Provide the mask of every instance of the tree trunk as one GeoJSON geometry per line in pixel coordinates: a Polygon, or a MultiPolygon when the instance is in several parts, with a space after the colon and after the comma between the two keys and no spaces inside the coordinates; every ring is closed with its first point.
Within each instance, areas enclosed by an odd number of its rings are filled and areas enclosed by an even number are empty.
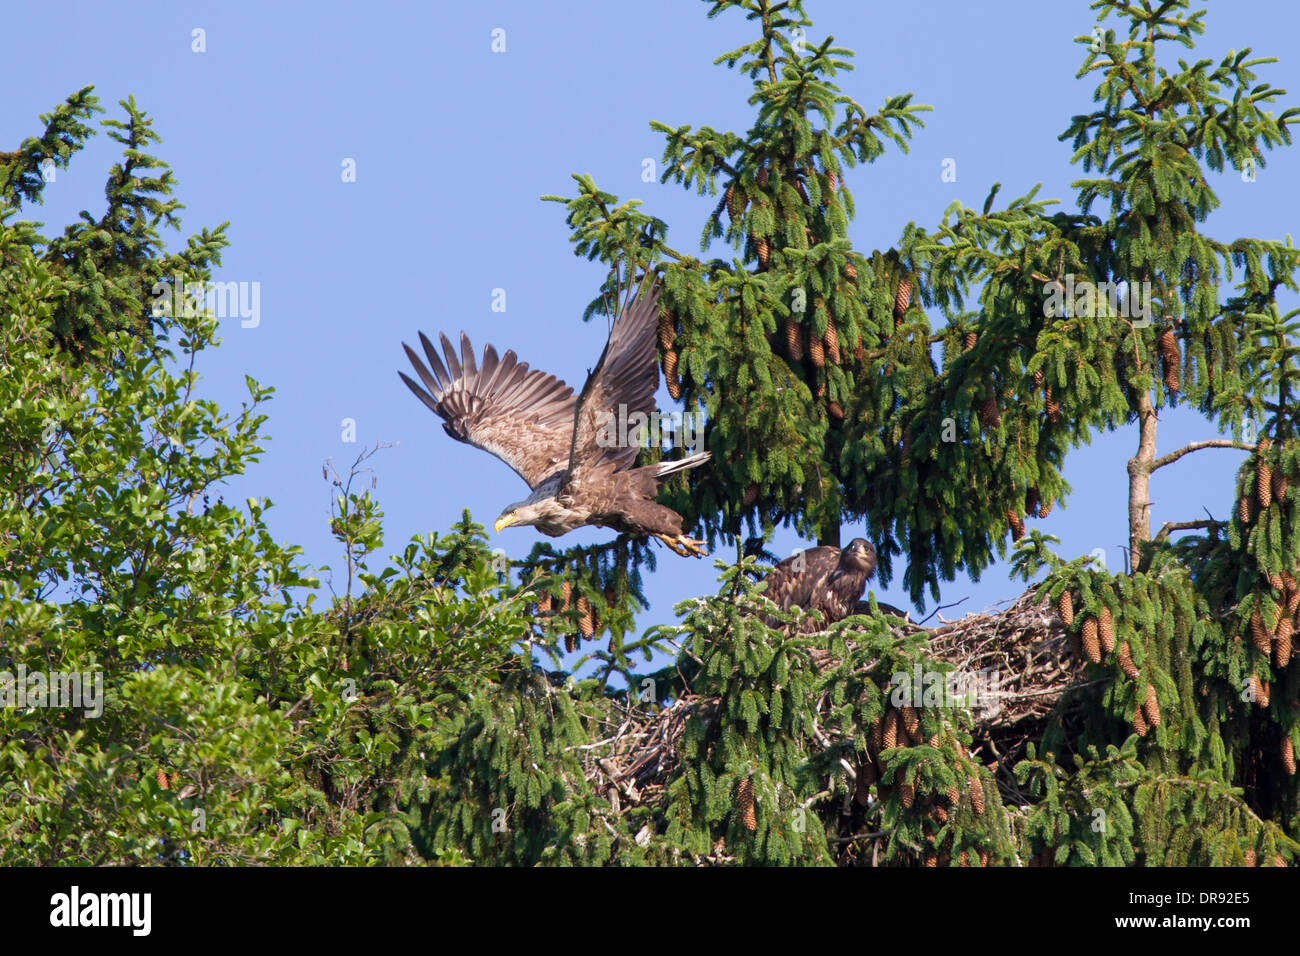
{"type": "Polygon", "coordinates": [[[825,546],[841,547],[841,543],[840,528],[837,526],[832,529],[825,529],[818,535],[818,545],[825,546]]]}
{"type": "Polygon", "coordinates": [[[1129,572],[1137,569],[1141,555],[1141,545],[1150,539],[1150,512],[1149,485],[1152,468],[1155,458],[1157,417],[1149,392],[1143,390],[1138,399],[1139,435],[1139,445],[1136,455],[1128,460],[1129,486],[1129,556],[1127,564],[1129,572]]]}

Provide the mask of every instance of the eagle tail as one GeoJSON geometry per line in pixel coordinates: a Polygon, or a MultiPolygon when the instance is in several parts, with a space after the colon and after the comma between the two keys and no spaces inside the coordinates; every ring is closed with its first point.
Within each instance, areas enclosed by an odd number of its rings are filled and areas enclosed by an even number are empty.
{"type": "Polygon", "coordinates": [[[693,468],[706,462],[711,459],[711,452],[705,451],[681,459],[661,462],[657,467],[654,476],[660,479],[677,472],[693,468]]]}

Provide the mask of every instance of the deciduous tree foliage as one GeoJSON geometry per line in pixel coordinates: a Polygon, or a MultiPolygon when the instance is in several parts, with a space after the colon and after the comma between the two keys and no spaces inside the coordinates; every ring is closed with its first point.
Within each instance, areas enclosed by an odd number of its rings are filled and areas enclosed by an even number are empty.
{"type": "Polygon", "coordinates": [[[1064,127],[1081,170],[1077,213],[1054,212],[1034,192],[999,206],[996,184],[980,211],[954,203],[932,229],[906,224],[894,248],[868,253],[852,248],[850,172],[912,139],[924,109],[902,93],[870,111],[836,85],[853,54],[812,35],[802,2],[720,0],[708,15],[747,15],[757,37],[717,61],[752,78],[755,119],[745,134],[654,122],[665,138],[663,179],[717,199],[695,256],[668,244],[668,225],[582,176],[565,204],[576,252],[612,269],[588,316],[606,311],[615,286],[650,268],[665,276],[660,356],[671,396],[703,417],[714,466],[676,478],[664,500],[738,558],[721,569],[718,593],[686,601],[639,637],[631,631],[650,548],[623,535],[600,547],[537,549],[506,567],[471,517],[383,558],[382,511],[360,484],[370,455],[334,479],[343,589],[322,603],[298,548],[274,542],[264,519],[270,501],[224,502],[221,482],[257,463],[271,390],[249,380],[249,400],[233,414],[204,398],[199,369],[217,343],[211,316],[154,313],[149,293],[163,277],[207,280],[225,242],[222,228],[193,235],[182,253],[164,251],[157,227],[178,224],[170,169],[142,151],[157,136],[132,100],[107,128],[126,148],[108,183],[109,210],[48,241],[18,215],[89,138],[97,100],[83,89],[44,119],[45,133],[0,156],[0,671],[103,673],[103,715],[68,706],[0,707],[0,860],[11,863],[230,863],[1082,865],[1290,863],[1296,852],[1297,671],[1291,659],[1300,605],[1300,454],[1292,396],[1300,366],[1295,312],[1281,312],[1300,262],[1289,241],[1209,236],[1216,173],[1256,174],[1300,114],[1270,111],[1283,92],[1258,82],[1250,51],[1188,62],[1168,53],[1192,48],[1203,18],[1182,0],[1099,1],[1079,78],[1096,77],[1094,100],[1064,127]],[[960,571],[977,577],[999,554],[1053,606],[1067,634],[1058,707],[1005,752],[959,701],[907,696],[897,674],[954,675],[923,633],[867,604],[864,613],[810,634],[767,601],[739,541],[784,525],[824,542],[865,521],[886,582],[897,568],[917,605],[960,571]],[[1068,500],[1064,455],[1100,429],[1136,432],[1129,476],[1130,560],[1122,572],[1060,557],[1027,521],[1068,500]],[[1250,451],[1221,519],[1172,522],[1153,534],[1145,504],[1156,472],[1214,447],[1250,451]],[[1157,413],[1182,403],[1227,437],[1156,455],[1157,413]],[[1082,294],[1110,284],[1137,291],[1138,300],[1082,294]]]}

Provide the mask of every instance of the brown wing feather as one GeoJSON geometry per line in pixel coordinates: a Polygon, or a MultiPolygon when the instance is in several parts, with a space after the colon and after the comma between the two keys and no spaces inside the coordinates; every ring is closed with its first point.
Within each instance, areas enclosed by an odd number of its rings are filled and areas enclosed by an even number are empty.
{"type": "Polygon", "coordinates": [[[654,408],[654,396],[658,381],[656,357],[659,287],[657,282],[648,276],[640,283],[634,303],[622,310],[612,326],[608,340],[595,368],[588,376],[576,406],[566,484],[581,480],[584,476],[612,465],[617,471],[631,466],[640,450],[634,445],[623,447],[601,447],[597,440],[611,414],[618,415],[620,406],[625,406],[629,417],[637,412],[648,415],[654,408]]]}
{"type": "Polygon", "coordinates": [[[500,359],[491,343],[485,349],[481,367],[477,363],[468,337],[462,332],[459,360],[448,338],[441,334],[445,365],[429,338],[419,333],[428,367],[410,346],[402,345],[424,387],[400,371],[399,376],[421,401],[444,420],[443,428],[451,437],[487,451],[506,462],[533,488],[566,467],[571,450],[575,402],[572,388],[554,376],[528,367],[509,349],[500,359]]]}

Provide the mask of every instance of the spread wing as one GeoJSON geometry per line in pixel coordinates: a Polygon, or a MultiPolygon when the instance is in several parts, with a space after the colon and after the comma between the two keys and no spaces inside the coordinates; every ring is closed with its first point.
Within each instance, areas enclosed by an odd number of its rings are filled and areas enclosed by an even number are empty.
{"type": "Polygon", "coordinates": [[[453,438],[489,452],[507,463],[533,488],[566,467],[570,454],[574,417],[573,389],[554,376],[531,368],[508,349],[500,359],[491,343],[485,347],[481,369],[476,363],[470,339],[462,332],[460,360],[446,336],[440,335],[445,357],[445,365],[427,336],[419,333],[428,368],[411,346],[402,345],[424,387],[400,371],[399,376],[421,401],[444,420],[443,429],[453,438]]]}
{"type": "Polygon", "coordinates": [[[641,449],[635,445],[602,447],[598,439],[612,416],[620,416],[620,406],[625,407],[628,420],[637,412],[647,416],[654,410],[654,396],[658,381],[656,357],[659,285],[647,276],[640,284],[635,301],[621,311],[612,326],[608,340],[595,368],[588,376],[575,410],[566,483],[580,480],[584,475],[605,467],[620,470],[630,466],[641,449]]]}
{"type": "Polygon", "coordinates": [[[765,578],[766,588],[763,595],[785,610],[795,606],[808,609],[814,606],[814,599],[819,588],[823,588],[830,576],[838,566],[840,549],[829,546],[818,546],[786,559],[778,564],[765,578]]]}

